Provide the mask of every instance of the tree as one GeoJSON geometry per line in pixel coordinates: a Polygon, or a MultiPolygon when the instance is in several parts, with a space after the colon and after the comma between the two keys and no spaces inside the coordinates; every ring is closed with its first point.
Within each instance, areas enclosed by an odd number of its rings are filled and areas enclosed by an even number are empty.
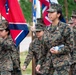
{"type": "MultiPolygon", "coordinates": [[[[67,1],[68,11],[68,18],[69,20],[72,13],[72,10],[76,9],[76,2],[75,4],[74,0],[65,0],[67,1]]],[[[63,9],[63,13],[64,17],[66,17],[65,13],[66,15],[65,11],[65,7],[66,9],[64,0],[58,0],[59,4],[61,4],[63,9]]]]}
{"type": "Polygon", "coordinates": [[[27,21],[27,22],[31,22],[32,20],[32,3],[28,0],[21,0],[19,1],[24,15],[27,21]]]}

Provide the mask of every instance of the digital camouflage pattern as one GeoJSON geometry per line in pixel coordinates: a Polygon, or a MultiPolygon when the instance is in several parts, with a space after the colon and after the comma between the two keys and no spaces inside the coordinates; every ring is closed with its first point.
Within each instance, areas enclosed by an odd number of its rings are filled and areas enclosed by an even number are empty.
{"type": "MultiPolygon", "coordinates": [[[[38,60],[43,60],[42,61],[41,64],[42,66],[40,70],[42,73],[44,71],[43,68],[46,67],[45,64],[44,60],[45,62],[46,60],[45,61],[46,55],[48,51],[46,49],[45,51],[46,47],[44,50],[44,46],[41,41],[37,38],[35,38],[31,43],[29,47],[28,55],[27,55],[25,60],[24,65],[27,67],[30,62],[34,56],[35,60],[35,64],[36,62],[35,67],[38,63],[39,65],[38,60]],[[41,58],[42,58],[43,59],[41,59],[41,58]]],[[[50,70],[46,71],[51,73],[52,71],[52,69],[48,69],[50,70]]],[[[36,73],[36,75],[41,75],[38,73],[36,73]]],[[[50,75],[51,75],[51,74],[50,73],[50,75]]]]}
{"type": "MultiPolygon", "coordinates": [[[[4,60],[2,55],[3,53],[5,60],[7,55],[8,56],[10,57],[8,58],[7,56],[7,60],[10,58],[10,59],[12,63],[11,68],[13,65],[13,70],[11,70],[12,75],[21,75],[20,64],[20,55],[19,57],[20,53],[19,55],[19,50],[15,45],[13,42],[13,40],[12,40],[10,35],[8,34],[6,39],[0,40],[1,46],[1,58],[3,63],[4,60]]],[[[8,22],[6,21],[2,21],[2,23],[0,25],[0,30],[8,30],[9,32],[8,27],[8,22]]],[[[8,62],[9,66],[4,63],[4,65],[6,66],[5,68],[1,62],[3,68],[6,69],[7,66],[10,67],[10,61],[9,64],[8,62]]],[[[1,73],[3,74],[8,73],[10,72],[7,72],[8,70],[6,72],[2,71],[1,73]]],[[[2,68],[1,67],[1,69],[2,69],[2,68]]],[[[9,74],[7,74],[7,75],[8,75],[9,74]]]]}
{"type": "MultiPolygon", "coordinates": [[[[45,66],[45,61],[44,63],[46,55],[48,51],[47,52],[47,48],[44,48],[44,44],[43,46],[42,41],[35,37],[35,38],[31,43],[29,47],[28,55],[26,57],[24,64],[26,67],[26,69],[29,63],[32,59],[34,56],[36,65],[35,66],[40,63],[38,63],[38,60],[42,60],[41,64],[41,68],[40,71],[43,72],[44,72],[43,68],[47,66],[45,66]],[[46,50],[45,51],[45,49],[46,49],[46,50]]],[[[43,24],[43,20],[40,18],[38,18],[37,21],[37,23],[35,27],[35,31],[45,31],[43,30],[49,29],[43,24]]],[[[48,69],[47,72],[49,72],[50,75],[52,74],[50,74],[52,71],[52,69],[48,69]]],[[[40,75],[42,74],[36,73],[36,75],[40,75]]],[[[35,33],[36,33],[37,32],[35,32],[35,33]]]]}
{"type": "MultiPolygon", "coordinates": [[[[11,51],[11,45],[10,47],[11,43],[10,38],[8,41],[8,37],[7,39],[4,40],[3,38],[3,42],[0,42],[0,48],[1,46],[0,53],[0,71],[9,70],[7,71],[12,71],[13,69],[13,63],[11,57],[11,53],[12,49],[11,51]]],[[[1,39],[1,41],[2,41],[2,40],[1,39]]]]}
{"type": "Polygon", "coordinates": [[[1,23],[0,24],[0,30],[4,30],[8,27],[8,23],[7,22],[3,22],[1,23]]]}
{"type": "Polygon", "coordinates": [[[76,10],[73,10],[72,13],[72,17],[75,16],[76,16],[76,10]]]}
{"type": "Polygon", "coordinates": [[[76,25],[74,26],[72,26],[70,25],[72,33],[71,37],[73,38],[73,48],[71,52],[71,60],[70,58],[71,64],[71,69],[72,75],[75,75],[76,73],[76,25]]]}
{"type": "Polygon", "coordinates": [[[47,12],[53,12],[62,11],[62,6],[60,4],[52,3],[51,4],[51,5],[49,9],[48,8],[47,12]]]}
{"type": "Polygon", "coordinates": [[[76,22],[75,24],[76,18],[76,10],[73,10],[72,13],[72,17],[71,15],[72,19],[72,23],[69,24],[69,25],[71,29],[72,33],[71,37],[73,38],[72,42],[73,40],[73,47],[71,53],[71,61],[70,59],[71,63],[71,72],[72,74],[70,75],[75,75],[76,73],[76,22]]]}
{"type": "MultiPolygon", "coordinates": [[[[61,45],[63,44],[64,46],[60,51],[59,49],[59,54],[53,54],[49,51],[48,52],[48,56],[50,52],[50,59],[49,57],[45,58],[49,61],[46,61],[46,65],[48,62],[48,65],[50,65],[52,60],[53,66],[57,72],[58,74],[59,75],[65,75],[63,74],[67,75],[68,75],[68,74],[70,67],[69,68],[70,62],[70,54],[72,46],[71,36],[70,38],[71,32],[70,28],[67,24],[60,22],[59,21],[58,25],[54,26],[50,25],[52,26],[49,28],[48,32],[45,32],[42,40],[48,48],[48,50],[50,50],[50,48],[61,45]],[[64,70],[65,68],[65,72],[64,70]],[[63,73],[64,72],[66,73],[63,73]]],[[[46,69],[46,68],[47,67],[43,68],[46,69]]],[[[49,69],[49,66],[48,67],[49,69]]]]}
{"type": "Polygon", "coordinates": [[[30,44],[28,53],[25,59],[24,64],[26,67],[26,69],[28,65],[34,56],[36,62],[36,64],[39,58],[39,53],[41,48],[40,47],[40,43],[38,39],[36,37],[30,44]]]}
{"type": "MultiPolygon", "coordinates": [[[[41,41],[37,38],[35,38],[31,43],[29,47],[29,49],[28,53],[24,62],[24,64],[26,67],[26,69],[28,65],[34,56],[35,60],[35,67],[38,63],[38,59],[39,60],[41,56],[40,53],[43,53],[41,54],[45,56],[44,52],[45,53],[47,53],[42,50],[44,50],[44,46],[41,45],[41,41]]],[[[46,50],[45,49],[45,51],[46,51],[46,50]]],[[[37,74],[37,73],[36,72],[36,74],[37,74]]]]}
{"type": "Polygon", "coordinates": [[[18,69],[19,67],[20,69],[18,58],[19,60],[19,54],[18,56],[17,50],[10,36],[9,36],[5,39],[2,40],[4,41],[0,40],[0,70],[3,75],[5,74],[3,73],[7,74],[5,73],[10,73],[6,75],[8,75],[12,74],[13,75],[22,75],[20,74],[16,74],[19,72],[15,72],[15,68],[18,69]],[[10,72],[11,73],[8,72],[9,70],[10,72]],[[13,74],[14,71],[15,74],[13,74]],[[15,67],[14,69],[14,65],[15,67]]]}
{"type": "Polygon", "coordinates": [[[11,75],[11,71],[2,71],[1,70],[0,75],[11,75]]]}
{"type": "Polygon", "coordinates": [[[11,53],[13,62],[13,68],[12,75],[22,75],[20,65],[20,54],[19,47],[16,47],[14,44],[12,47],[13,51],[14,49],[15,51],[11,53]]]}
{"type": "Polygon", "coordinates": [[[45,30],[46,27],[43,22],[42,18],[38,18],[37,20],[37,24],[35,26],[35,31],[41,31],[45,30]]]}
{"type": "Polygon", "coordinates": [[[75,44],[72,56],[73,64],[73,69],[72,67],[73,71],[73,75],[75,75],[76,73],[76,24],[73,28],[74,36],[74,42],[75,44]]]}
{"type": "Polygon", "coordinates": [[[12,52],[11,47],[11,45],[10,47],[11,43],[10,38],[9,40],[5,39],[6,40],[2,39],[2,41],[0,38],[0,74],[3,75],[11,75],[11,71],[13,70],[13,63],[11,57],[11,50],[12,52]]]}

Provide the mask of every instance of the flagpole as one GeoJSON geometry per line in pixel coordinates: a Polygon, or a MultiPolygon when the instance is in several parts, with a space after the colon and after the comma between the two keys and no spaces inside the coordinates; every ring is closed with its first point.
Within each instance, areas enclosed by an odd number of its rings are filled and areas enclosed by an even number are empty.
{"type": "MultiPolygon", "coordinates": [[[[36,5],[35,6],[35,1],[33,0],[32,3],[32,11],[33,15],[32,13],[33,23],[33,27],[35,27],[36,17],[35,9],[36,5]]],[[[35,75],[35,58],[33,56],[32,63],[32,75],[35,75]]],[[[32,33],[32,42],[34,38],[33,32],[32,33]]]]}
{"type": "Polygon", "coordinates": [[[68,5],[67,0],[64,0],[65,9],[66,19],[66,24],[68,21],[68,5]]]}
{"type": "MultiPolygon", "coordinates": [[[[37,18],[40,18],[41,17],[40,8],[40,1],[38,0],[33,0],[32,7],[33,5],[33,12],[32,10],[33,14],[32,16],[33,18],[33,27],[35,27],[35,25],[37,22],[37,18]]],[[[32,75],[35,75],[35,69],[36,65],[35,62],[35,58],[33,56],[32,63],[32,75]]],[[[32,41],[34,39],[33,32],[32,34],[32,41]]]]}

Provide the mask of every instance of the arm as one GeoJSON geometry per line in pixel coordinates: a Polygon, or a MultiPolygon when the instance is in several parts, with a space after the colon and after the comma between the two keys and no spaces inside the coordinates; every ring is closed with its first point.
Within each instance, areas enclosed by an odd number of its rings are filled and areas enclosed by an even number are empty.
{"type": "Polygon", "coordinates": [[[72,40],[74,39],[71,37],[71,33],[72,33],[70,28],[67,24],[66,26],[63,33],[64,41],[64,47],[57,51],[61,54],[64,53],[64,54],[70,52],[72,48],[73,44],[72,40]]]}
{"type": "Polygon", "coordinates": [[[24,65],[27,69],[28,64],[29,64],[33,57],[33,50],[32,52],[33,48],[33,44],[32,46],[33,43],[31,43],[29,47],[29,50],[24,62],[24,65]]]}

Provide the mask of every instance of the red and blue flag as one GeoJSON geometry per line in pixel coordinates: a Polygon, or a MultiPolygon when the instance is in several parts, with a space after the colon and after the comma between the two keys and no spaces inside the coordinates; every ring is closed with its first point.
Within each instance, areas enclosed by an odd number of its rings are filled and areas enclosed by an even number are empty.
{"type": "Polygon", "coordinates": [[[9,24],[9,28],[10,30],[11,36],[13,40],[17,47],[19,45],[22,40],[26,37],[29,32],[26,21],[23,14],[19,4],[18,1],[19,0],[0,0],[0,12],[3,17],[7,20],[9,24]]]}
{"type": "Polygon", "coordinates": [[[48,15],[47,9],[49,8],[50,4],[49,0],[38,0],[41,2],[42,8],[42,14],[43,20],[46,26],[49,26],[52,22],[49,20],[48,15]]]}

